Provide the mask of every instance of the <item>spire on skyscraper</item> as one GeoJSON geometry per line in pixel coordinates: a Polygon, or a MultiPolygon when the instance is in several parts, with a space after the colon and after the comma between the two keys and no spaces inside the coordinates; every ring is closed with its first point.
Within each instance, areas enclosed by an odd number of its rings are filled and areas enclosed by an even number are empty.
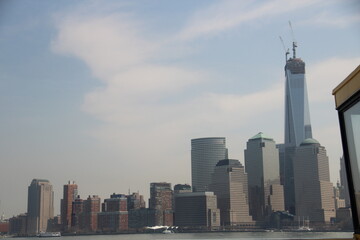
{"type": "Polygon", "coordinates": [[[297,58],[296,57],[296,51],[297,43],[295,39],[293,29],[291,23],[291,21],[289,21],[289,25],[290,27],[293,40],[292,44],[293,48],[292,47],[293,53],[293,59],[297,58]]]}

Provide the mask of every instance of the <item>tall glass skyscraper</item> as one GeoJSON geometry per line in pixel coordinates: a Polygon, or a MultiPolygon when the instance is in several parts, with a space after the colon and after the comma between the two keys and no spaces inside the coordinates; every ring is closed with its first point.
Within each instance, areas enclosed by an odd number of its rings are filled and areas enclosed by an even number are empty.
{"type": "Polygon", "coordinates": [[[284,185],[285,209],[291,213],[295,215],[294,169],[293,166],[293,159],[296,149],[305,139],[312,138],[312,132],[310,118],[308,99],[307,88],[305,74],[305,62],[298,58],[296,58],[296,43],[293,43],[293,58],[287,59],[285,67],[285,75],[286,79],[285,88],[285,128],[284,145],[279,146],[280,158],[280,169],[281,181],[284,185]]]}
{"type": "Polygon", "coordinates": [[[208,138],[200,138],[191,140],[191,164],[192,182],[193,192],[203,192],[209,190],[209,186],[211,182],[211,176],[218,161],[228,158],[227,153],[226,142],[224,137],[212,137],[208,138]]]}
{"type": "Polygon", "coordinates": [[[285,66],[286,85],[285,86],[285,147],[292,146],[299,146],[304,140],[308,138],[312,138],[312,132],[311,128],[309,108],[308,99],[307,88],[305,76],[305,63],[299,58],[290,58],[287,62],[285,66]]]}

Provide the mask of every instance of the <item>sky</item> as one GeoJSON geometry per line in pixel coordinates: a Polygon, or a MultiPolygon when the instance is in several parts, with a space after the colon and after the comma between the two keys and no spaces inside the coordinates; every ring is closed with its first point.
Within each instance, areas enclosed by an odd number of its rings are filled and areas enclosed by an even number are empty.
{"type": "Polygon", "coordinates": [[[287,49],[294,40],[298,42],[297,55],[305,61],[313,137],[326,147],[329,158],[331,179],[334,185],[339,178],[339,159],[342,155],[339,126],[332,90],[360,64],[360,2],[353,0],[297,0],[293,1],[277,0],[262,1],[250,0],[198,0],[168,1],[164,0],[114,1],[42,1],[0,0],[0,212],[10,217],[27,211],[27,188],[34,177],[48,179],[53,185],[55,214],[59,214],[63,185],[72,180],[78,184],[80,197],[85,198],[89,195],[98,195],[103,199],[114,193],[138,192],[148,198],[150,182],[191,183],[190,164],[190,139],[205,137],[225,137],[230,157],[244,163],[244,151],[247,140],[259,132],[272,136],[277,143],[282,143],[284,138],[284,76],[285,54],[279,36],[283,38],[287,49]],[[293,35],[289,26],[289,19],[293,26],[293,35]]]}

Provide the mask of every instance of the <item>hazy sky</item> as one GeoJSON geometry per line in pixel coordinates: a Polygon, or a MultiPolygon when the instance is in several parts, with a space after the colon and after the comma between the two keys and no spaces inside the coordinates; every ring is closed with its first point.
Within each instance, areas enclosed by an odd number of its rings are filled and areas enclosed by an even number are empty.
{"type": "Polygon", "coordinates": [[[243,151],[249,138],[261,131],[273,137],[277,143],[283,143],[284,127],[284,51],[278,35],[283,36],[286,46],[290,47],[292,39],[288,21],[292,21],[295,38],[298,43],[297,55],[305,61],[313,136],[327,148],[331,169],[331,178],[334,183],[338,180],[339,158],[342,154],[337,114],[331,92],[360,62],[360,1],[340,0],[302,0],[296,1],[274,0],[269,1],[237,0],[218,1],[202,0],[81,1],[3,0],[0,4],[0,188],[0,212],[8,216],[26,212],[27,202],[27,188],[33,178],[46,178],[53,184],[55,193],[55,212],[59,213],[62,186],[69,180],[75,180],[79,186],[79,192],[83,198],[97,193],[102,199],[113,193],[127,193],[129,189],[149,197],[149,182],[191,183],[190,168],[190,139],[202,137],[226,137],[230,157],[244,162],[243,151]]]}

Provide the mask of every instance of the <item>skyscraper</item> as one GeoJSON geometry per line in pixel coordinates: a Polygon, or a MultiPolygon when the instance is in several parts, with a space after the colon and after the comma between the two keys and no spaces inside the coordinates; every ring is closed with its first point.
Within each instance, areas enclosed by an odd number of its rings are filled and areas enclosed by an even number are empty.
{"type": "Polygon", "coordinates": [[[301,58],[296,58],[295,51],[296,45],[293,45],[293,49],[294,53],[293,58],[288,59],[285,66],[285,77],[286,75],[285,91],[285,147],[290,146],[299,146],[302,141],[308,138],[312,137],[308,99],[307,88],[305,76],[305,62],[300,59],[301,58]]]}
{"type": "Polygon", "coordinates": [[[68,184],[64,185],[63,190],[63,198],[61,201],[61,218],[63,230],[67,231],[68,230],[70,229],[72,225],[71,221],[72,219],[71,214],[72,216],[72,205],[76,198],[78,193],[77,188],[78,190],[78,186],[73,181],[72,184],[69,180],[68,184]]]}
{"type": "Polygon", "coordinates": [[[72,217],[71,224],[72,230],[77,232],[78,231],[80,230],[80,226],[84,225],[83,224],[83,221],[82,216],[84,209],[84,200],[80,198],[79,194],[73,202],[72,207],[72,217]]]}
{"type": "Polygon", "coordinates": [[[248,176],[249,202],[250,214],[254,220],[262,221],[274,211],[284,211],[284,198],[283,187],[280,183],[279,162],[279,153],[274,140],[261,132],[248,140],[247,147],[244,152],[245,156],[245,168],[248,176]]]}
{"type": "Polygon", "coordinates": [[[294,160],[294,174],[295,192],[296,214],[298,217],[308,219],[312,222],[330,222],[331,218],[335,217],[335,209],[333,197],[333,185],[330,181],[329,170],[329,161],[324,147],[319,144],[319,142],[314,139],[310,138],[303,141],[296,149],[293,160],[294,160]]]}
{"type": "Polygon", "coordinates": [[[209,190],[209,185],[211,181],[211,175],[217,162],[223,159],[227,159],[226,141],[224,137],[212,137],[208,138],[200,138],[191,140],[191,164],[192,182],[193,192],[203,192],[209,190]]]}
{"type": "Polygon", "coordinates": [[[244,168],[238,160],[228,159],[223,159],[218,162],[215,167],[214,172],[212,175],[212,181],[210,187],[210,191],[213,191],[217,198],[218,207],[220,210],[220,221],[221,225],[229,226],[236,225],[243,223],[248,223],[252,222],[252,218],[249,214],[248,197],[248,192],[247,175],[245,172],[244,168]]]}
{"type": "Polygon", "coordinates": [[[101,199],[96,195],[91,196],[89,195],[87,199],[83,202],[84,207],[83,212],[81,217],[82,219],[80,228],[84,230],[86,232],[96,232],[97,228],[98,220],[98,216],[97,216],[100,211],[101,199]]]}
{"type": "Polygon", "coordinates": [[[150,191],[149,208],[153,210],[155,210],[155,219],[154,224],[157,225],[161,225],[172,226],[173,224],[173,192],[171,188],[171,184],[169,183],[164,182],[161,182],[157,183],[151,183],[150,186],[150,191]]]}
{"type": "Polygon", "coordinates": [[[285,75],[286,79],[285,88],[285,129],[284,144],[279,146],[280,156],[281,171],[280,173],[282,181],[284,185],[285,203],[285,208],[291,213],[295,214],[294,172],[293,161],[293,157],[296,147],[300,145],[306,138],[312,138],[312,132],[310,118],[308,99],[307,88],[305,74],[305,63],[300,58],[296,58],[296,44],[294,41],[293,46],[293,58],[288,59],[285,66],[285,75]]]}
{"type": "Polygon", "coordinates": [[[340,198],[345,200],[345,205],[346,207],[350,207],[351,206],[350,203],[349,189],[348,185],[346,172],[345,163],[344,157],[341,157],[340,160],[340,168],[339,172],[340,176],[340,198]]]}
{"type": "Polygon", "coordinates": [[[53,190],[52,186],[48,180],[42,179],[33,179],[28,189],[28,204],[27,209],[28,213],[27,217],[27,234],[31,235],[35,235],[40,232],[46,232],[48,229],[48,220],[54,217],[53,196],[53,190]]]}

